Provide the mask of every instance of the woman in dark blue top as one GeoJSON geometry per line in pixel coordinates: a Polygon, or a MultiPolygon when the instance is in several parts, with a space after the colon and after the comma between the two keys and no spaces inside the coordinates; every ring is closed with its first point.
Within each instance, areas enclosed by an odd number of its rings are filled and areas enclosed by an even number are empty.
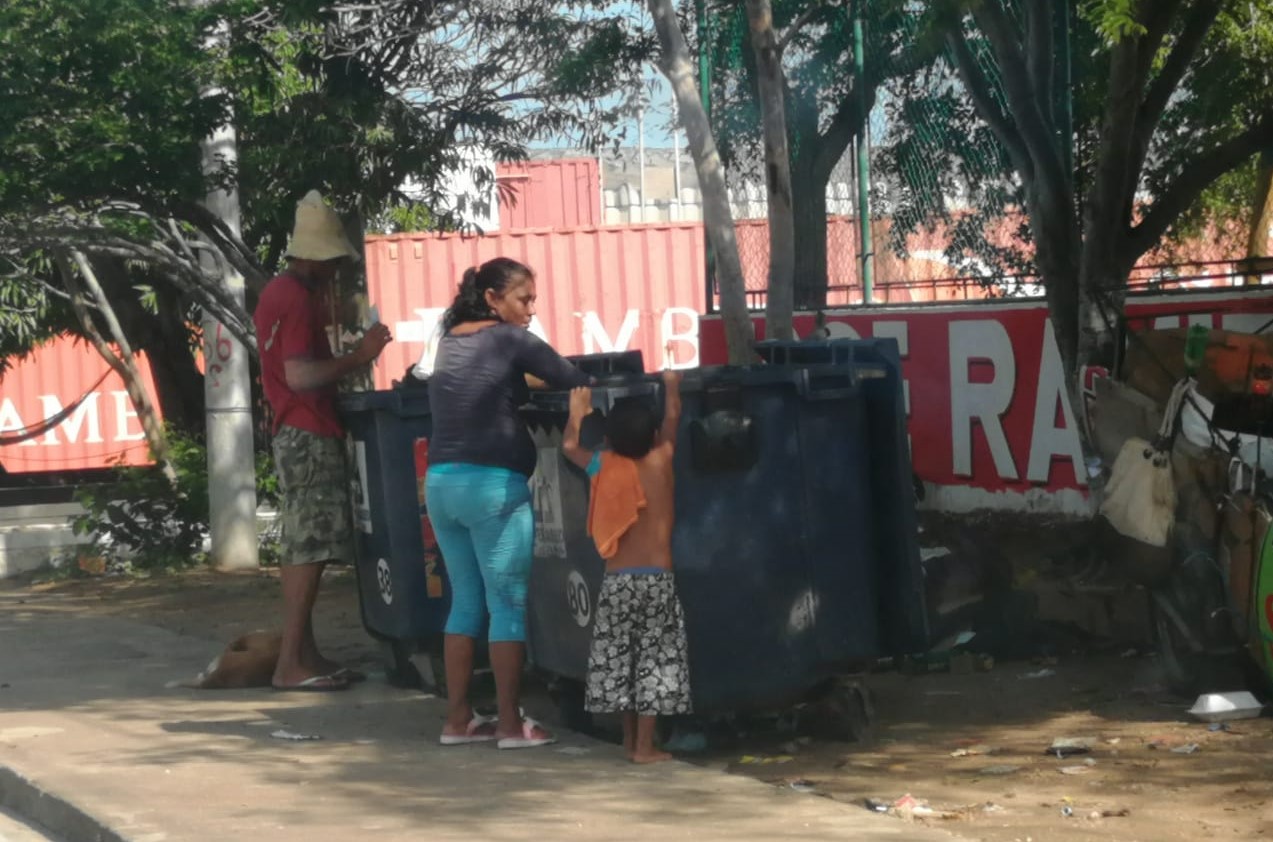
{"type": "Polygon", "coordinates": [[[498,748],[527,748],[554,742],[552,734],[520,712],[520,681],[525,659],[525,603],[533,550],[533,518],[528,481],[536,465],[536,449],[517,410],[529,398],[528,377],[562,390],[588,383],[588,378],[527,329],[535,312],[536,286],[531,269],[508,258],[498,258],[466,271],[455,302],[445,316],[429,390],[433,423],[425,497],[451,587],[452,605],[446,626],[445,654],[449,712],[439,741],[446,746],[498,740],[498,748]],[[499,717],[497,722],[475,715],[468,698],[476,637],[480,634],[486,612],[490,615],[488,638],[498,697],[499,717]]]}

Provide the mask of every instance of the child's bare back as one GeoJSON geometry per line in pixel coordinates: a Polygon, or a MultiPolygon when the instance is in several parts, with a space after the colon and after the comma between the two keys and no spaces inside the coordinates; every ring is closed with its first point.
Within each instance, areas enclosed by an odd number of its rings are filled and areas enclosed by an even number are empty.
{"type": "Polygon", "coordinates": [[[661,426],[648,405],[617,403],[607,418],[607,442],[613,452],[603,456],[581,447],[579,436],[583,419],[592,412],[590,389],[582,388],[572,391],[570,415],[563,438],[564,455],[594,478],[588,529],[606,563],[606,576],[597,600],[585,703],[589,711],[622,713],[627,756],[639,764],[671,759],[671,755],[654,748],[654,726],[657,715],[689,713],[691,709],[684,619],[672,571],[671,540],[674,523],[674,462],[676,433],[680,414],[679,376],[670,372],[664,374],[665,404],[661,426]]]}

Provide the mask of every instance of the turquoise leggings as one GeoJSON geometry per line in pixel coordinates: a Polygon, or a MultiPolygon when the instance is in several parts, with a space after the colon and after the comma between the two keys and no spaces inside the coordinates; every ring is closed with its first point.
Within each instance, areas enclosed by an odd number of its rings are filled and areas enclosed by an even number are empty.
{"type": "Polygon", "coordinates": [[[528,479],[522,474],[499,468],[457,463],[430,467],[426,480],[426,504],[451,587],[451,606],[445,633],[479,638],[486,612],[490,615],[489,642],[524,642],[527,590],[533,551],[534,524],[528,479]]]}

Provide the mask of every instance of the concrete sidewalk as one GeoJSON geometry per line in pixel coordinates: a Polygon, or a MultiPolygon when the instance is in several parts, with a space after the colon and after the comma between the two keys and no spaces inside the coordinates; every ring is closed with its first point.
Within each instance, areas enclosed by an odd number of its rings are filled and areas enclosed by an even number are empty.
{"type": "Polygon", "coordinates": [[[570,735],[547,749],[500,753],[490,745],[443,749],[434,742],[444,713],[441,700],[372,680],[346,693],[320,694],[165,689],[166,682],[190,677],[217,652],[205,641],[183,637],[137,622],[45,612],[38,597],[5,595],[0,603],[0,806],[41,823],[65,842],[84,840],[359,840],[667,840],[950,839],[947,834],[880,817],[858,807],[680,763],[638,768],[624,761],[617,747],[570,735]],[[321,741],[293,742],[270,737],[277,730],[321,735],[321,741]]]}

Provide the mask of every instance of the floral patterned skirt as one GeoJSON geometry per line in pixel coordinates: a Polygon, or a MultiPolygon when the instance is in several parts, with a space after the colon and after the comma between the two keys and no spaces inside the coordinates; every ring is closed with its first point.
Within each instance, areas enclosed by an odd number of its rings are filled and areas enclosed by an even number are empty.
{"type": "Polygon", "coordinates": [[[585,704],[588,711],[596,713],[634,711],[641,715],[688,714],[692,709],[686,636],[683,612],[672,572],[662,573],[612,574],[605,577],[598,599],[589,661],[585,704]]]}

